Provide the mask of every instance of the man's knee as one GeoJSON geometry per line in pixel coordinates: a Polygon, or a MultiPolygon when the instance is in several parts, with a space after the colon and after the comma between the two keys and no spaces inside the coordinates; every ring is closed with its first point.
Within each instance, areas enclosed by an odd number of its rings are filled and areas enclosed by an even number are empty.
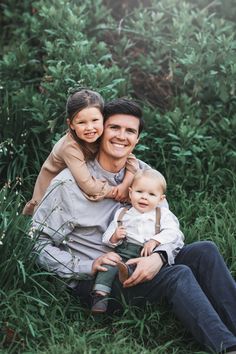
{"type": "Polygon", "coordinates": [[[175,278],[178,282],[181,281],[182,281],[190,277],[192,277],[192,272],[190,268],[188,266],[184,265],[176,265],[175,267],[174,265],[175,271],[175,278]]]}
{"type": "Polygon", "coordinates": [[[189,287],[192,281],[194,281],[194,276],[191,269],[188,266],[184,265],[174,265],[172,268],[172,273],[170,277],[169,278],[169,284],[170,294],[174,294],[179,292],[188,293],[189,287]]]}
{"type": "Polygon", "coordinates": [[[190,245],[192,248],[192,252],[197,254],[204,255],[208,256],[209,257],[214,254],[219,253],[216,244],[212,241],[198,241],[200,242],[196,242],[190,245]]]}
{"type": "Polygon", "coordinates": [[[219,258],[219,252],[218,248],[214,242],[212,241],[202,241],[201,250],[201,259],[203,259],[208,262],[208,263],[213,261],[219,258]]]}

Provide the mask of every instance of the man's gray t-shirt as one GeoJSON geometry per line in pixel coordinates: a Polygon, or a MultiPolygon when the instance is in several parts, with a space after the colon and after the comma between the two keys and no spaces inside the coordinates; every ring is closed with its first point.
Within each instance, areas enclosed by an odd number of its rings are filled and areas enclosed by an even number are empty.
{"type": "MultiPolygon", "coordinates": [[[[102,236],[113,218],[115,213],[122,205],[111,198],[95,202],[88,200],[78,186],[70,172],[69,169],[65,169],[53,179],[48,189],[46,194],[33,217],[33,228],[36,229],[39,238],[37,243],[38,263],[44,268],[55,273],[62,278],[75,279],[84,279],[92,276],[92,265],[94,260],[103,254],[113,250],[102,244],[102,236]]],[[[117,173],[113,173],[103,170],[96,160],[88,163],[88,167],[90,171],[96,178],[108,180],[109,184],[115,186],[123,181],[125,169],[117,173]]],[[[176,245],[167,245],[163,249],[160,245],[158,249],[167,251],[169,263],[173,263],[174,257],[179,248],[183,246],[181,239],[176,245]]],[[[150,168],[148,165],[140,161],[140,169],[150,168]]]]}

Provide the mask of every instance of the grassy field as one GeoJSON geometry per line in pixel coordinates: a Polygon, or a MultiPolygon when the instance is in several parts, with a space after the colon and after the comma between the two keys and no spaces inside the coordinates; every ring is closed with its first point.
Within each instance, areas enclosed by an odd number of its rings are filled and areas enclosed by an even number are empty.
{"type": "MultiPolygon", "coordinates": [[[[126,307],[124,314],[110,318],[106,317],[98,321],[91,316],[88,310],[82,308],[76,299],[72,298],[61,281],[35,267],[32,252],[33,241],[27,234],[29,221],[23,216],[16,212],[15,203],[17,198],[9,187],[1,196],[2,216],[1,229],[6,235],[2,238],[1,253],[1,338],[2,353],[20,352],[27,353],[169,353],[204,353],[189,334],[174,317],[164,303],[156,307],[148,307],[143,310],[126,307]]],[[[229,192],[222,190],[217,197],[198,192],[190,198],[181,190],[175,200],[170,201],[171,207],[179,217],[187,243],[197,240],[212,240],[216,242],[234,276],[236,276],[235,222],[236,210],[235,205],[236,187],[229,192]]]]}

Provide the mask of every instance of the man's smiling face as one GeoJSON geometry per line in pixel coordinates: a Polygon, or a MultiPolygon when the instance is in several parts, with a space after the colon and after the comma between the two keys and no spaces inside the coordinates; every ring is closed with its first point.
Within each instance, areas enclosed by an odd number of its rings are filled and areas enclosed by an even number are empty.
{"type": "Polygon", "coordinates": [[[115,114],[108,118],[105,122],[104,127],[104,131],[101,142],[100,149],[104,154],[116,160],[122,159],[127,157],[133,150],[138,141],[139,123],[140,125],[139,119],[135,116],[123,114],[115,114]]]}

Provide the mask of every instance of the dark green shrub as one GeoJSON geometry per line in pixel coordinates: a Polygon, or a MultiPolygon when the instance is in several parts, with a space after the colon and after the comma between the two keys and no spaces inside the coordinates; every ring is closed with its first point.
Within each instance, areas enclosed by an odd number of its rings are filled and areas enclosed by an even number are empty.
{"type": "Polygon", "coordinates": [[[3,7],[6,21],[8,21],[12,36],[10,45],[5,48],[0,62],[1,80],[1,103],[2,111],[1,130],[0,171],[4,181],[8,181],[20,177],[23,181],[24,188],[29,192],[36,174],[54,143],[66,129],[65,120],[65,103],[69,87],[80,86],[91,87],[98,90],[107,98],[112,98],[125,92],[128,85],[122,76],[122,71],[115,65],[111,65],[110,54],[104,42],[96,42],[96,38],[88,39],[86,32],[91,26],[93,21],[100,21],[105,9],[97,3],[93,5],[89,1],[82,4],[73,2],[68,6],[64,0],[51,2],[36,1],[32,6],[26,1],[13,10],[11,2],[3,7]],[[90,10],[93,16],[88,18],[87,14],[90,10]],[[23,26],[23,32],[19,26],[23,26]]]}

